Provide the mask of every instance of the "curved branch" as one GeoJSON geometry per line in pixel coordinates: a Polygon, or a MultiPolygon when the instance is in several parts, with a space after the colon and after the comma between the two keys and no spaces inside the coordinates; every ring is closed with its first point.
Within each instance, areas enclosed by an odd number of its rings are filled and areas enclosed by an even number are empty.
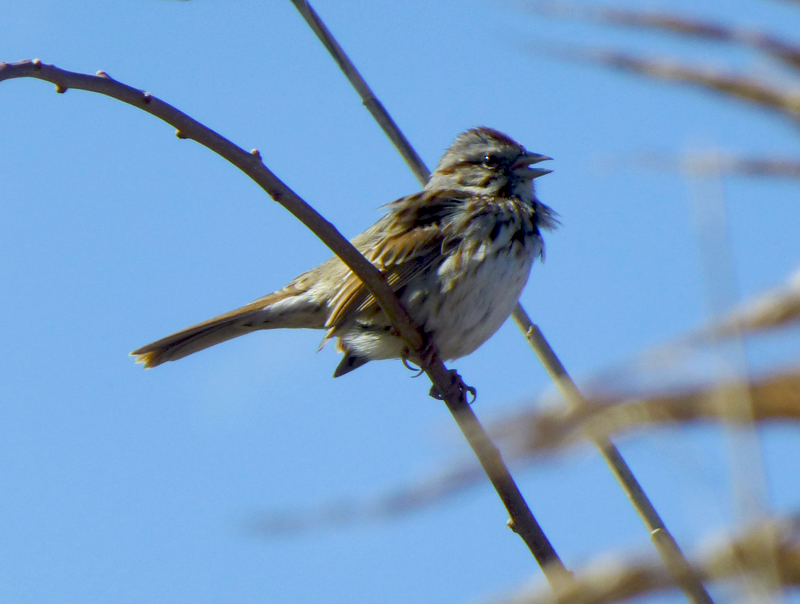
{"type": "Polygon", "coordinates": [[[35,59],[11,64],[0,63],[0,80],[26,77],[39,79],[55,83],[57,92],[63,93],[72,88],[94,92],[114,98],[151,114],[175,127],[177,136],[182,139],[192,139],[221,156],[245,173],[275,200],[286,208],[316,235],[359,276],[380,301],[382,308],[400,334],[414,350],[420,350],[424,344],[424,338],[377,269],[362,256],[351,243],[344,238],[335,227],[298,196],[264,165],[258,150],[248,152],[174,107],[144,91],[136,89],[113,79],[101,70],[95,76],[63,70],[35,59]]]}
{"type": "Polygon", "coordinates": [[[497,449],[492,443],[466,400],[463,384],[448,371],[438,356],[425,354],[426,338],[410,317],[376,268],[326,220],[287,186],[262,163],[260,153],[255,149],[249,153],[222,136],[165,102],[145,92],[116,81],[102,71],[95,76],[66,71],[37,60],[12,63],[0,63],[0,82],[10,79],[28,77],[53,82],[60,94],[72,88],[99,93],[119,100],[153,115],[175,127],[178,138],[194,140],[226,159],[245,173],[276,201],[285,207],[316,235],[360,278],[379,302],[380,306],[402,338],[424,359],[423,368],[453,415],[510,515],[509,525],[525,542],[550,579],[559,579],[567,574],[558,556],[532,514],[497,449]]]}

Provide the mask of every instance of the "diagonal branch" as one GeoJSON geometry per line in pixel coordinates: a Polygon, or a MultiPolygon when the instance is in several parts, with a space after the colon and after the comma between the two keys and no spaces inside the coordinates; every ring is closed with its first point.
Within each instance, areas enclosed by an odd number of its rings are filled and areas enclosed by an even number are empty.
{"type": "Polygon", "coordinates": [[[423,346],[423,337],[380,274],[333,226],[297,195],[264,165],[257,149],[249,153],[222,136],[172,106],[146,92],[133,88],[113,79],[101,70],[95,76],[71,72],[43,63],[38,60],[0,64],[0,81],[25,77],[40,79],[54,83],[58,92],[63,93],[72,88],[99,93],[119,100],[153,115],[175,127],[178,138],[194,140],[218,154],[244,172],[273,198],[287,209],[331,248],[364,282],[381,301],[382,307],[400,334],[415,351],[423,346]]]}
{"type": "MultiPolygon", "coordinates": [[[[702,584],[692,572],[677,543],[667,529],[625,461],[610,441],[597,441],[598,448],[647,526],[654,544],[676,582],[680,585],[690,602],[707,604],[713,602],[702,584]]],[[[559,387],[564,387],[565,399],[569,404],[581,405],[581,395],[538,327],[532,324],[524,308],[518,302],[512,314],[514,320],[548,372],[559,387]]],[[[291,0],[328,50],[369,108],[368,100],[373,99],[385,114],[384,109],[347,56],[306,0],[291,0]]],[[[377,120],[422,184],[427,181],[427,168],[419,166],[420,160],[393,120],[386,114],[386,119],[376,115],[377,120]]],[[[553,586],[558,586],[558,580],[549,580],[553,586]]]]}
{"type": "MultiPolygon", "coordinates": [[[[307,0],[291,0],[299,12],[331,55],[376,121],[395,146],[415,176],[424,187],[431,173],[412,146],[363,78],[360,73],[307,0]]],[[[542,531],[539,530],[540,538],[546,543],[542,544],[558,559],[553,548],[542,531]]],[[[557,569],[555,578],[550,583],[558,582],[565,569],[559,563],[552,567],[557,569]]],[[[526,312],[518,302],[514,312],[526,312]]],[[[542,566],[546,575],[549,562],[542,566]]]]}
{"type": "MultiPolygon", "coordinates": [[[[673,580],[682,590],[690,602],[709,604],[713,602],[700,579],[694,572],[677,543],[616,446],[606,436],[590,436],[591,441],[596,447],[618,481],[650,533],[651,539],[673,580]]],[[[588,404],[537,326],[533,324],[528,316],[515,311],[513,318],[536,351],[539,358],[558,388],[571,411],[579,411],[586,408],[588,404]]]]}
{"type": "Polygon", "coordinates": [[[423,186],[427,183],[430,172],[385,108],[375,95],[360,73],[314,10],[306,0],[291,0],[294,5],[323,44],[361,98],[365,106],[395,146],[415,176],[423,186]]]}
{"type": "MultiPolygon", "coordinates": [[[[0,82],[15,78],[30,77],[54,83],[61,94],[71,88],[86,90],[112,97],[151,114],[175,127],[179,138],[194,140],[226,159],[245,173],[276,201],[285,207],[316,235],[359,276],[377,300],[394,327],[412,349],[421,353],[426,342],[424,336],[409,316],[378,270],[357,251],[333,226],[297,195],[265,166],[258,151],[248,152],[182,112],[148,93],[115,81],[102,71],[95,76],[71,72],[44,64],[38,60],[9,64],[0,62],[0,82]]],[[[509,524],[523,539],[552,582],[558,582],[567,575],[563,565],[527,506],[496,447],[492,444],[467,401],[460,378],[455,381],[438,356],[434,355],[432,359],[423,363],[423,368],[453,415],[512,518],[509,524]]]]}
{"type": "MultiPolygon", "coordinates": [[[[602,392],[586,398],[585,404],[579,408],[549,407],[540,410],[517,413],[489,427],[490,436],[501,442],[508,458],[518,463],[532,463],[546,455],[553,455],[587,440],[598,442],[611,437],[655,427],[686,426],[703,423],[741,422],[741,418],[733,417],[725,409],[725,398],[736,394],[743,384],[731,381],[672,392],[657,390],[632,395],[613,392],[602,392]]],[[[385,519],[408,514],[438,504],[479,484],[482,476],[479,468],[469,463],[460,463],[445,471],[363,501],[343,500],[309,510],[292,509],[272,511],[257,516],[251,524],[252,530],[268,536],[385,519]]],[[[800,422],[800,366],[748,380],[746,384],[753,407],[753,421],[762,426],[774,423],[785,425],[800,422]]]]}

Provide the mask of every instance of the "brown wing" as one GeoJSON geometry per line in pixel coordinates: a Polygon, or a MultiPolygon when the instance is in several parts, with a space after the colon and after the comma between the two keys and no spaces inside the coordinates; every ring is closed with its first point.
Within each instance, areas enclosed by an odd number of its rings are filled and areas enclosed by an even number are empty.
{"type": "MultiPolygon", "coordinates": [[[[467,193],[454,191],[423,192],[389,203],[389,213],[369,229],[354,239],[352,244],[383,273],[389,285],[397,292],[417,275],[442,259],[441,249],[450,239],[448,226],[456,209],[467,197],[467,193]]],[[[376,300],[354,273],[348,271],[337,294],[331,301],[326,325],[329,329],[326,339],[334,336],[339,328],[349,323],[355,315],[377,308],[376,300]]]]}

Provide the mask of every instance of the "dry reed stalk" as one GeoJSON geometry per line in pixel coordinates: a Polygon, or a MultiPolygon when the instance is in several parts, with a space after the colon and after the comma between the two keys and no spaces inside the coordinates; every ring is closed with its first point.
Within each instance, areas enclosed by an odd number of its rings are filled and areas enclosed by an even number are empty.
{"type": "Polygon", "coordinates": [[[736,156],[728,154],[723,155],[695,153],[689,153],[678,157],[666,155],[662,153],[647,152],[638,155],[636,161],[642,165],[654,168],[664,168],[684,172],[703,173],[709,171],[725,174],[736,174],[746,176],[777,178],[800,179],[800,161],[793,158],[736,156]]]}
{"type": "Polygon", "coordinates": [[[660,80],[678,82],[692,85],[721,94],[726,97],[745,101],[763,109],[776,113],[791,120],[795,125],[800,123],[800,94],[747,76],[725,73],[715,69],[697,67],[663,59],[645,59],[625,53],[594,48],[579,48],[562,44],[559,50],[537,46],[537,51],[544,52],[571,60],[595,64],[638,75],[648,76],[660,80]]]}
{"type": "MultiPolygon", "coordinates": [[[[586,397],[583,405],[570,408],[560,407],[517,414],[490,426],[490,434],[501,441],[509,457],[516,462],[531,462],[545,455],[552,455],[580,444],[585,440],[596,441],[650,428],[664,428],[730,421],[725,412],[725,398],[736,392],[741,384],[730,382],[671,393],[655,392],[635,396],[604,393],[586,397]]],[[[394,517],[433,505],[476,485],[484,475],[474,465],[462,464],[440,474],[365,502],[342,501],[311,511],[292,510],[261,515],[252,523],[253,530],[270,535],[306,531],[321,527],[337,526],[394,517]]],[[[800,366],[752,379],[747,385],[753,405],[754,421],[763,426],[776,422],[800,422],[800,366]]]]}
{"type": "MultiPolygon", "coordinates": [[[[729,417],[725,410],[725,401],[742,385],[737,380],[673,393],[653,393],[635,396],[606,393],[588,397],[585,405],[567,410],[552,409],[515,415],[493,427],[490,432],[510,444],[514,457],[539,455],[574,445],[584,439],[604,438],[650,427],[686,426],[690,424],[730,421],[746,425],[752,420],[748,417],[744,418],[729,417]]],[[[791,421],[800,422],[800,367],[750,380],[745,384],[753,406],[753,421],[760,424],[791,421]]]]}
{"type": "Polygon", "coordinates": [[[400,488],[388,494],[384,494],[367,501],[338,501],[328,505],[309,510],[300,510],[294,507],[285,511],[277,511],[254,515],[246,527],[252,532],[268,536],[273,536],[306,532],[319,529],[384,520],[405,515],[417,510],[428,508],[485,480],[483,471],[474,464],[465,464],[413,485],[400,488]]]}
{"type": "MultiPolygon", "coordinates": [[[[749,523],[763,518],[768,512],[768,490],[760,439],[754,423],[755,404],[747,383],[748,365],[742,337],[734,337],[729,340],[728,345],[718,347],[717,355],[737,377],[727,383],[723,395],[718,400],[724,428],[730,448],[734,504],[740,522],[749,523]]],[[[711,317],[721,316],[734,305],[737,298],[735,264],[731,247],[726,204],[721,172],[707,169],[701,172],[688,171],[695,226],[699,245],[703,278],[711,317]]],[[[776,541],[763,540],[760,555],[761,565],[752,571],[751,580],[746,583],[753,599],[764,600],[775,588],[777,581],[776,541]]]]}
{"type": "MultiPolygon", "coordinates": [[[[633,598],[673,589],[674,585],[662,566],[655,561],[627,560],[620,558],[616,560],[603,559],[597,562],[582,572],[576,574],[575,580],[555,595],[541,590],[525,590],[513,597],[500,600],[495,604],[554,604],[568,602],[572,604],[607,604],[626,601],[633,598]]],[[[717,582],[740,578],[743,573],[756,571],[764,564],[759,558],[762,541],[774,539],[778,540],[777,561],[780,588],[795,588],[800,586],[800,541],[798,533],[798,519],[796,516],[759,524],[737,536],[720,539],[698,556],[692,568],[704,581],[717,582]]]]}
{"type": "Polygon", "coordinates": [[[730,26],[667,12],[639,12],[630,10],[587,5],[582,3],[553,1],[534,1],[528,5],[538,12],[551,16],[572,18],[600,23],[652,30],[707,41],[725,42],[757,50],[782,62],[792,68],[800,69],[800,46],[778,38],[764,31],[730,26]]]}
{"type": "Polygon", "coordinates": [[[754,300],[737,308],[714,324],[701,331],[695,338],[716,340],[783,328],[800,321],[800,270],[796,270],[790,277],[786,285],[767,292],[754,300]]]}

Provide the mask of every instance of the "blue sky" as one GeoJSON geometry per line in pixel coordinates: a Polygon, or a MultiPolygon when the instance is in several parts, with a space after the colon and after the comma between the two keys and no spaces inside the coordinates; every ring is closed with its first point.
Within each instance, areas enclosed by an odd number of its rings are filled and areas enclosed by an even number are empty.
{"type": "MultiPolygon", "coordinates": [[[[444,406],[427,397],[428,384],[395,362],[373,363],[339,380],[330,379],[338,360],[332,346],[316,354],[320,333],[266,331],[145,373],[127,352],[173,331],[251,301],[328,257],[325,247],[236,169],[154,118],[111,99],[74,90],[60,96],[44,81],[18,80],[0,83],[0,316],[0,336],[7,350],[0,371],[0,533],[0,581],[3,602],[478,602],[542,577],[520,540],[504,527],[504,509],[486,484],[438,506],[405,518],[274,539],[258,538],[243,527],[255,513],[373,497],[470,457],[444,406]]],[[[644,150],[676,155],[712,150],[798,156],[797,126],[765,113],[704,94],[558,60],[541,49],[556,40],[703,60],[780,79],[780,68],[759,56],[727,48],[542,18],[508,4],[468,0],[386,2],[318,0],[312,3],[430,167],[459,132],[479,124],[499,128],[535,151],[552,156],[554,173],[538,181],[539,197],[561,214],[563,227],[547,236],[547,263],[536,265],[521,300],[574,375],[584,378],[703,323],[707,315],[689,183],[678,172],[645,170],[636,159],[644,150]]],[[[98,69],[173,104],[245,148],[259,147],[266,165],[350,237],[377,220],[380,207],[419,186],[289,1],[7,1],[0,16],[0,61],[38,58],[70,70],[93,73],[98,69]]],[[[649,552],[647,534],[595,453],[583,450],[519,471],[519,482],[535,514],[567,565],[576,568],[604,550],[649,552]]],[[[711,531],[733,526],[728,443],[713,427],[648,433],[622,442],[622,451],[684,548],[690,551],[711,531]]],[[[798,265],[798,183],[729,177],[724,182],[739,294],[743,300],[779,283],[798,265]]],[[[474,355],[453,364],[480,393],[474,410],[486,422],[532,403],[551,386],[514,325],[508,324],[474,355]]],[[[628,3],[628,7],[675,7],[789,34],[800,28],[800,11],[790,3],[744,0],[725,2],[628,3]]],[[[797,430],[785,426],[762,431],[772,510],[796,510],[800,501],[797,430]]],[[[788,364],[800,353],[796,332],[756,343],[749,349],[754,366],[788,364]]]]}

